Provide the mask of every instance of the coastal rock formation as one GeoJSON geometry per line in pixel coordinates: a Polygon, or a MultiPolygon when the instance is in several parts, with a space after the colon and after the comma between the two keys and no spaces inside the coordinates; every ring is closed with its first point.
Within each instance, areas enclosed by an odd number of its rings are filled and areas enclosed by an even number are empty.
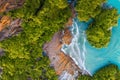
{"type": "Polygon", "coordinates": [[[70,44],[72,37],[72,36],[69,29],[68,28],[63,31],[59,32],[55,34],[50,42],[45,44],[43,48],[43,49],[47,54],[51,62],[51,64],[49,65],[53,66],[57,74],[57,75],[62,76],[62,77],[59,78],[63,78],[63,76],[66,76],[64,75],[62,75],[66,73],[69,74],[69,78],[71,75],[71,79],[70,80],[74,79],[73,75],[74,77],[79,70],[80,70],[77,66],[69,56],[64,54],[61,50],[62,45],[65,44],[70,44]]]}
{"type": "Polygon", "coordinates": [[[68,19],[68,21],[65,25],[66,27],[70,27],[72,25],[73,21],[72,19],[76,17],[76,12],[74,8],[74,3],[73,5],[74,2],[75,1],[71,2],[69,6],[71,9],[72,16],[68,19]]]}
{"type": "Polygon", "coordinates": [[[18,8],[22,6],[25,0],[0,0],[0,13],[11,10],[18,8]]]}
{"type": "MultiPolygon", "coordinates": [[[[0,16],[0,41],[4,40],[4,39],[12,36],[17,34],[22,31],[22,29],[20,25],[21,25],[21,19],[16,19],[12,20],[9,16],[0,16]]],[[[26,0],[0,0],[0,13],[7,12],[14,9],[21,7],[25,1],[26,0]]]]}
{"type": "Polygon", "coordinates": [[[11,20],[11,21],[6,19],[4,21],[3,19],[0,23],[1,24],[0,27],[1,30],[0,35],[0,41],[1,41],[12,36],[14,36],[21,32],[22,31],[21,22],[22,22],[21,19],[19,19],[11,20]],[[6,28],[5,29],[5,27],[6,27],[6,28]],[[2,31],[2,29],[3,29],[3,30],[2,31]]]}
{"type": "Polygon", "coordinates": [[[71,16],[68,20],[68,22],[64,25],[67,27],[71,26],[72,24],[72,18],[71,16]]]}
{"type": "Polygon", "coordinates": [[[10,25],[11,20],[10,17],[6,16],[4,16],[0,18],[0,31],[2,31],[6,26],[10,25]]]}
{"type": "Polygon", "coordinates": [[[62,40],[64,44],[68,44],[69,45],[71,41],[72,37],[70,30],[67,28],[64,30],[64,33],[62,37],[62,40]]]}

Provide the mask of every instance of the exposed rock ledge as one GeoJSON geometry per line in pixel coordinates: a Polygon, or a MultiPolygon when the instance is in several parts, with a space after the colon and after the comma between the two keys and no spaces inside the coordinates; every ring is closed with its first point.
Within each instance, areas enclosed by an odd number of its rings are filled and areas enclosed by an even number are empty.
{"type": "Polygon", "coordinates": [[[21,19],[15,19],[13,20],[6,16],[2,16],[4,17],[0,18],[0,41],[1,41],[12,36],[14,36],[21,32],[23,30],[21,26],[21,21],[22,23],[21,19]]]}
{"type": "Polygon", "coordinates": [[[0,13],[11,10],[21,7],[25,1],[26,0],[0,0],[0,13]]]}
{"type": "MultiPolygon", "coordinates": [[[[7,16],[0,15],[0,41],[1,41],[5,39],[15,35],[22,31],[21,24],[21,19],[14,19],[14,20],[7,16]]],[[[0,14],[4,12],[8,12],[9,11],[17,8],[22,7],[23,3],[24,5],[25,0],[0,0],[0,14]]]]}
{"type": "MultiPolygon", "coordinates": [[[[64,72],[66,72],[72,76],[76,74],[76,72],[79,72],[77,71],[81,72],[79,71],[80,69],[78,67],[69,56],[65,55],[61,50],[62,45],[65,44],[70,44],[72,37],[71,33],[69,29],[70,28],[67,28],[63,31],[61,31],[55,34],[50,42],[45,44],[44,45],[43,49],[47,54],[51,62],[51,66],[53,66],[57,74],[57,75],[61,76],[59,75],[63,75],[64,72]]],[[[70,80],[72,80],[71,78],[70,80]]]]}

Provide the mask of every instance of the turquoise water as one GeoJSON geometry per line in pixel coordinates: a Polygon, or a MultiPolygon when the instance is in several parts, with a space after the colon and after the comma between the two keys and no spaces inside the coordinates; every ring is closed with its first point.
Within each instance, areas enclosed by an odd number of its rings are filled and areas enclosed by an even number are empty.
{"type": "MultiPolygon", "coordinates": [[[[85,32],[86,27],[88,27],[88,23],[80,22],[76,19],[74,19],[74,22],[71,28],[71,31],[73,35],[73,37],[72,41],[70,45],[63,45],[62,49],[61,49],[65,54],[69,55],[80,68],[81,70],[82,68],[82,73],[84,74],[88,74],[93,75],[96,71],[105,66],[110,64],[114,64],[118,66],[119,70],[120,68],[120,18],[118,21],[118,26],[112,29],[112,34],[110,42],[107,48],[97,49],[91,46],[86,39],[85,32]]],[[[108,4],[109,4],[118,9],[119,15],[120,13],[120,0],[108,0],[108,4]]]]}
{"type": "MultiPolygon", "coordinates": [[[[98,49],[91,47],[87,41],[86,44],[86,48],[87,52],[86,56],[86,60],[85,64],[88,71],[92,74],[93,74],[99,69],[104,66],[108,64],[112,64],[110,63],[117,65],[119,68],[120,70],[120,20],[119,18],[118,25],[118,26],[112,29],[112,35],[111,40],[107,48],[103,48],[98,50],[98,49]]],[[[118,9],[119,15],[120,13],[120,0],[108,0],[108,4],[109,4],[118,9]]]]}

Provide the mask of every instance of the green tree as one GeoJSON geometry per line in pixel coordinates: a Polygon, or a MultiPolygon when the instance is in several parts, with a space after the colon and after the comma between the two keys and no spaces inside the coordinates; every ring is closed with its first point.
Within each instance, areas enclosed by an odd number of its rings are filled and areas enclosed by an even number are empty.
{"type": "Polygon", "coordinates": [[[61,9],[68,7],[68,3],[67,0],[49,0],[49,2],[53,7],[57,7],[61,9]],[[54,4],[53,5],[53,3],[54,3],[54,4]]]}
{"type": "Polygon", "coordinates": [[[120,72],[120,71],[119,71],[117,66],[112,65],[108,65],[110,66],[107,66],[98,71],[98,72],[91,77],[89,76],[80,76],[78,80],[119,80],[120,78],[120,74],[119,76],[120,72]]]}
{"type": "Polygon", "coordinates": [[[104,9],[100,12],[102,13],[97,14],[99,15],[94,18],[94,22],[89,26],[86,32],[87,38],[87,39],[90,43],[91,45],[97,48],[107,47],[108,43],[110,42],[110,38],[112,33],[111,32],[112,27],[116,26],[117,24],[117,23],[119,16],[116,9],[112,8],[113,9],[104,9]]]}
{"type": "Polygon", "coordinates": [[[81,21],[87,21],[91,18],[93,18],[101,12],[101,4],[105,2],[107,0],[77,0],[77,4],[75,8],[78,13],[78,19],[81,21]]]}
{"type": "Polygon", "coordinates": [[[25,80],[29,77],[33,79],[34,80],[43,80],[48,79],[53,80],[57,80],[57,77],[54,70],[53,69],[49,67],[49,63],[50,63],[48,58],[42,56],[42,48],[43,44],[51,39],[54,33],[58,31],[63,28],[65,23],[67,22],[69,17],[71,16],[71,12],[69,7],[67,1],[63,0],[58,0],[51,2],[51,0],[26,0],[22,8],[20,8],[9,12],[6,14],[10,16],[14,19],[17,18],[21,18],[22,20],[22,24],[23,32],[22,32],[17,36],[12,37],[1,42],[0,43],[0,47],[4,49],[6,53],[6,55],[2,57],[0,57],[0,67],[4,68],[3,69],[3,74],[0,76],[2,76],[0,79],[5,80],[21,80],[21,79],[25,80]],[[39,60],[36,60],[37,59],[39,60]]]}

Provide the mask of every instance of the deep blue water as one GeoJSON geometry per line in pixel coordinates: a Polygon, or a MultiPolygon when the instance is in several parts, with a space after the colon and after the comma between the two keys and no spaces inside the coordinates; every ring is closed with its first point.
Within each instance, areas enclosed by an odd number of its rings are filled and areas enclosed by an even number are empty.
{"type": "MultiPolygon", "coordinates": [[[[62,51],[66,54],[70,56],[79,67],[83,70],[83,74],[90,73],[88,74],[93,75],[96,71],[105,66],[109,64],[113,64],[117,65],[120,70],[120,18],[118,21],[118,26],[114,27],[112,30],[112,34],[110,42],[107,48],[95,49],[97,48],[92,47],[86,39],[85,32],[86,27],[88,27],[88,23],[80,22],[79,23],[78,19],[74,19],[74,22],[71,28],[71,31],[73,35],[73,37],[72,41],[70,45],[63,45],[62,51]]],[[[119,15],[120,13],[120,0],[108,0],[108,2],[107,3],[118,9],[119,15]]]]}

